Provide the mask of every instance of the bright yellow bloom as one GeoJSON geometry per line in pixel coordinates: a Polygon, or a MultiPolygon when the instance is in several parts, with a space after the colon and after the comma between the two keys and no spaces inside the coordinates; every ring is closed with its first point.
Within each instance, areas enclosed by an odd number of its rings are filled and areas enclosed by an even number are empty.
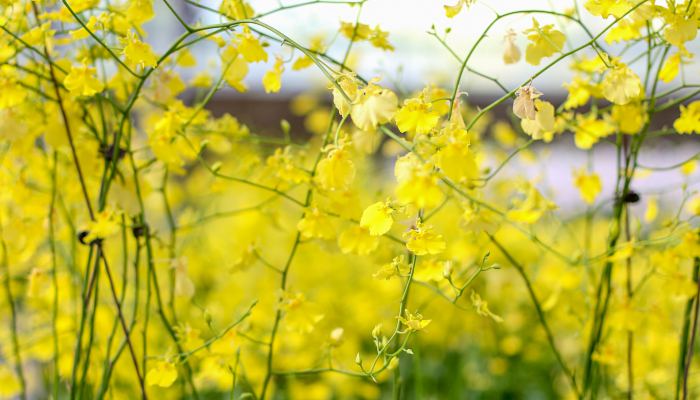
{"type": "Polygon", "coordinates": [[[386,123],[392,120],[396,112],[398,100],[395,94],[390,90],[378,86],[370,82],[364,89],[360,90],[352,106],[351,115],[353,122],[359,129],[366,130],[376,129],[377,125],[386,123]]]}
{"type": "Polygon", "coordinates": [[[3,65],[0,69],[0,109],[9,108],[21,104],[27,96],[27,90],[20,85],[17,80],[17,73],[11,68],[13,67],[3,65]]]}
{"type": "Polygon", "coordinates": [[[532,224],[536,222],[548,211],[556,208],[555,204],[548,200],[532,185],[528,183],[525,186],[525,190],[526,198],[515,200],[515,205],[516,207],[507,212],[507,218],[514,221],[528,224],[532,224]]]}
{"type": "Polygon", "coordinates": [[[680,107],[680,117],[674,121],[673,128],[679,133],[683,134],[700,133],[700,100],[693,102],[686,106],[682,105],[680,107]]]}
{"type": "Polygon", "coordinates": [[[359,255],[367,255],[373,252],[379,246],[379,238],[371,235],[367,229],[361,226],[352,226],[340,234],[338,238],[338,245],[342,252],[345,254],[351,253],[359,255]]]}
{"type": "Polygon", "coordinates": [[[74,93],[79,96],[91,96],[102,91],[104,87],[103,83],[96,77],[96,69],[88,66],[85,62],[80,66],[72,66],[70,72],[64,79],[64,84],[69,91],[74,93]]]}
{"type": "Polygon", "coordinates": [[[630,103],[623,105],[613,105],[611,115],[612,119],[617,125],[620,131],[627,134],[635,134],[641,131],[648,118],[647,112],[641,103],[636,102],[634,103],[630,103]]]}
{"type": "Polygon", "coordinates": [[[171,386],[176,380],[178,375],[176,367],[173,363],[166,361],[158,361],[155,367],[151,368],[146,375],[146,381],[148,385],[166,388],[171,386]]]}
{"type": "Polygon", "coordinates": [[[243,81],[247,75],[249,71],[248,64],[244,58],[237,56],[230,63],[226,68],[224,78],[229,85],[234,88],[239,92],[243,92],[247,91],[247,86],[243,81]]]}
{"type": "Polygon", "coordinates": [[[13,372],[5,365],[0,365],[0,398],[13,398],[19,395],[21,390],[21,385],[19,380],[13,372]]]}
{"type": "MultiPolygon", "coordinates": [[[[671,44],[677,47],[682,48],[686,42],[693,40],[696,37],[698,28],[698,21],[697,17],[688,17],[678,14],[670,14],[665,18],[668,25],[663,33],[663,37],[671,44]]],[[[686,8],[683,6],[679,5],[678,7],[686,8]]]]}
{"type": "Polygon", "coordinates": [[[471,6],[477,0],[457,0],[457,3],[453,5],[444,5],[445,13],[448,18],[452,18],[459,14],[461,10],[465,7],[467,8],[471,6]]]}
{"type": "Polygon", "coordinates": [[[615,127],[607,121],[599,118],[593,113],[584,116],[580,114],[576,116],[576,122],[574,126],[574,137],[576,146],[581,149],[589,149],[602,138],[611,134],[615,131],[615,127]]]}
{"type": "Polygon", "coordinates": [[[301,234],[301,237],[306,240],[314,238],[323,239],[332,239],[335,235],[335,231],[331,219],[317,208],[312,209],[307,211],[304,216],[297,224],[297,228],[301,234]]]}
{"type": "Polygon", "coordinates": [[[487,302],[480,297],[476,292],[472,290],[470,297],[471,302],[474,307],[477,314],[486,317],[490,318],[499,323],[504,320],[499,316],[490,311],[489,307],[487,302]]]}
{"type": "Polygon", "coordinates": [[[89,222],[86,229],[88,233],[84,240],[87,243],[97,240],[104,239],[117,233],[120,229],[120,224],[114,211],[110,210],[105,210],[95,215],[94,221],[89,222]]]}
{"type": "Polygon", "coordinates": [[[396,124],[400,131],[407,134],[409,138],[417,134],[427,134],[437,125],[440,116],[437,112],[433,111],[430,103],[426,103],[422,98],[412,98],[406,100],[395,116],[396,124]]]}
{"type": "Polygon", "coordinates": [[[333,102],[339,113],[342,117],[346,117],[352,111],[352,103],[357,96],[358,92],[358,86],[357,82],[353,76],[348,74],[343,74],[338,77],[337,82],[339,88],[334,85],[331,87],[332,89],[333,102]]]}
{"type": "Polygon", "coordinates": [[[650,197],[647,203],[647,207],[645,211],[644,218],[645,222],[649,223],[653,222],[656,218],[658,214],[658,201],[656,197],[650,197]]]}
{"type": "Polygon", "coordinates": [[[321,188],[330,191],[343,191],[348,190],[355,178],[355,167],[345,146],[342,146],[338,148],[334,148],[328,152],[327,156],[320,161],[318,165],[315,178],[321,188]]]}
{"type": "Polygon", "coordinates": [[[243,32],[237,35],[238,45],[238,50],[245,60],[250,63],[262,61],[266,62],[268,60],[268,56],[259,40],[252,34],[250,30],[246,27],[243,32]]]}
{"type": "Polygon", "coordinates": [[[565,41],[565,35],[561,32],[555,29],[553,24],[541,26],[533,17],[533,27],[524,31],[527,37],[530,42],[526,48],[526,52],[525,58],[528,63],[534,65],[539,65],[541,60],[554,54],[562,49],[565,41]]]}
{"type": "Polygon", "coordinates": [[[360,221],[360,226],[369,230],[370,235],[377,236],[381,236],[390,230],[393,223],[393,219],[392,216],[394,211],[386,202],[376,202],[365,209],[362,214],[360,221]]]}
{"type": "Polygon", "coordinates": [[[574,173],[574,184],[579,190],[581,196],[587,204],[592,204],[595,200],[602,190],[602,184],[599,175],[595,173],[587,173],[583,170],[579,170],[574,173]]]}
{"type": "Polygon", "coordinates": [[[150,20],[154,17],[154,13],[153,9],[152,0],[131,0],[128,7],[126,11],[126,17],[132,24],[139,25],[145,22],[150,20]]]}
{"type": "Polygon", "coordinates": [[[522,130],[536,140],[543,139],[550,141],[555,130],[555,111],[554,107],[551,103],[537,99],[534,104],[536,111],[534,119],[522,119],[521,124],[522,130]]]}
{"type": "Polygon", "coordinates": [[[606,99],[615,104],[626,104],[639,98],[643,93],[641,80],[637,74],[626,65],[617,61],[613,61],[614,66],[606,75],[602,83],[602,93],[606,99]]]}
{"type": "Polygon", "coordinates": [[[281,77],[284,70],[283,64],[283,60],[279,57],[277,57],[273,68],[265,73],[262,80],[263,86],[266,93],[274,93],[278,92],[281,88],[281,77]]]}
{"type": "Polygon", "coordinates": [[[156,67],[157,62],[157,58],[150,45],[141,41],[134,32],[130,32],[125,39],[125,45],[122,53],[125,57],[127,63],[133,66],[150,67],[156,67]]]}
{"type": "Polygon", "coordinates": [[[438,185],[438,180],[434,173],[432,166],[428,164],[423,164],[417,158],[414,153],[410,153],[398,159],[395,165],[395,174],[398,184],[395,190],[396,196],[399,202],[403,204],[412,204],[420,208],[429,208],[437,206],[443,200],[443,195],[438,185]]]}
{"type": "Polygon", "coordinates": [[[592,15],[600,16],[603,18],[607,18],[611,15],[618,18],[625,14],[633,5],[627,0],[588,0],[584,6],[592,15]]]}
{"type": "Polygon", "coordinates": [[[407,275],[410,271],[410,267],[405,260],[404,254],[394,257],[390,263],[385,264],[378,270],[373,274],[373,279],[384,280],[388,280],[395,277],[401,277],[407,275]]]}
{"type": "Polygon", "coordinates": [[[448,144],[441,148],[434,156],[436,165],[452,180],[458,182],[465,180],[469,180],[477,178],[479,173],[474,153],[470,149],[469,143],[455,141],[448,144]]]}
{"type": "Polygon", "coordinates": [[[429,254],[433,255],[442,253],[445,249],[446,245],[442,235],[435,232],[432,226],[423,224],[419,222],[416,226],[404,234],[404,238],[407,239],[406,248],[417,256],[427,255],[429,254]]]}
{"type": "Polygon", "coordinates": [[[406,310],[405,314],[405,318],[403,317],[398,317],[402,324],[410,331],[419,331],[423,329],[430,324],[432,320],[425,320],[421,314],[417,313],[413,314],[406,310]]]}

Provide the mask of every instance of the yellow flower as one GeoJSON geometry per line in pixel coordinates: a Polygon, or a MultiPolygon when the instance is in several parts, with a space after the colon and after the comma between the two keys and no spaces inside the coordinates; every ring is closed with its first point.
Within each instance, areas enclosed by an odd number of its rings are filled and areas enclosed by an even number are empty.
{"type": "Polygon", "coordinates": [[[647,113],[640,102],[633,103],[629,103],[624,105],[613,105],[611,116],[613,121],[617,124],[618,128],[622,133],[633,134],[640,132],[647,120],[647,113]]]}
{"type": "Polygon", "coordinates": [[[676,53],[668,58],[664,63],[659,73],[659,79],[664,82],[668,83],[674,80],[677,76],[680,70],[681,57],[680,53],[676,53]]]}
{"type": "Polygon", "coordinates": [[[74,93],[79,96],[91,96],[102,91],[104,87],[103,83],[96,77],[96,69],[88,66],[85,62],[80,66],[72,66],[70,72],[64,79],[64,84],[69,91],[74,93]]]}
{"type": "Polygon", "coordinates": [[[521,53],[515,42],[517,35],[515,31],[510,28],[506,33],[504,38],[505,44],[503,55],[503,60],[505,64],[513,64],[518,62],[521,57],[521,53]]]}
{"type": "Polygon", "coordinates": [[[487,302],[482,299],[476,292],[472,290],[470,297],[471,302],[475,309],[477,314],[483,316],[488,317],[492,319],[496,322],[499,323],[503,322],[503,319],[499,316],[490,311],[489,307],[487,302]]]}
{"type": "Polygon", "coordinates": [[[515,203],[516,207],[507,212],[507,218],[513,221],[531,224],[537,221],[548,211],[556,208],[556,205],[548,200],[532,185],[528,183],[525,186],[525,191],[526,197],[522,200],[516,200],[515,203]]]}
{"type": "Polygon", "coordinates": [[[130,32],[125,39],[125,46],[122,53],[126,59],[126,63],[134,66],[149,67],[156,67],[157,62],[157,58],[150,45],[139,40],[135,33],[130,32]]]}
{"type": "Polygon", "coordinates": [[[647,203],[647,207],[645,211],[644,218],[645,222],[649,223],[653,222],[656,218],[658,214],[658,201],[656,197],[650,197],[647,203]]]}
{"type": "Polygon", "coordinates": [[[615,131],[615,127],[606,121],[598,118],[593,112],[587,115],[577,115],[576,122],[574,129],[574,137],[576,146],[581,149],[589,149],[602,138],[611,134],[615,131]]]}
{"type": "Polygon", "coordinates": [[[549,57],[562,49],[565,41],[565,35],[561,32],[555,29],[553,24],[541,26],[533,17],[533,27],[524,31],[530,41],[526,49],[526,53],[525,58],[527,62],[533,65],[539,65],[542,58],[549,57]]]}
{"type": "Polygon", "coordinates": [[[404,104],[395,115],[396,124],[400,131],[407,134],[409,138],[417,134],[427,134],[437,125],[440,115],[432,109],[431,103],[425,103],[421,95],[421,98],[413,98],[405,100],[404,104]]]}
{"type": "Polygon", "coordinates": [[[466,6],[467,8],[473,4],[477,0],[457,0],[457,3],[453,5],[444,5],[445,13],[448,18],[452,18],[459,14],[462,9],[466,6]]]}
{"type": "Polygon", "coordinates": [[[679,133],[683,134],[700,133],[700,100],[693,102],[686,106],[682,105],[680,107],[680,117],[674,121],[673,128],[679,133]]]}
{"type": "Polygon", "coordinates": [[[395,277],[399,277],[407,275],[410,271],[410,266],[406,263],[404,255],[400,255],[393,258],[391,262],[384,265],[372,275],[374,279],[382,280],[388,280],[395,277]]]}
{"type": "Polygon", "coordinates": [[[115,212],[111,210],[105,210],[95,215],[94,221],[89,222],[86,229],[88,233],[83,240],[87,243],[91,242],[95,240],[100,240],[116,234],[120,229],[120,225],[115,212]]]}
{"type": "Polygon", "coordinates": [[[406,310],[405,313],[405,318],[400,316],[398,318],[403,325],[410,331],[419,331],[423,329],[430,324],[432,320],[425,320],[421,314],[417,313],[413,314],[406,310]]]}
{"type": "Polygon", "coordinates": [[[250,63],[268,60],[268,56],[259,40],[252,34],[250,30],[246,27],[243,32],[237,35],[238,43],[238,50],[245,60],[250,63]]]}
{"type": "Polygon", "coordinates": [[[329,217],[321,212],[318,208],[314,208],[307,211],[304,216],[297,224],[297,228],[304,240],[313,238],[326,239],[332,239],[335,235],[335,230],[329,217]]]}
{"type": "Polygon", "coordinates": [[[416,157],[414,153],[410,153],[398,159],[395,165],[395,174],[398,184],[395,190],[396,196],[399,202],[403,204],[413,204],[420,208],[429,208],[437,206],[443,200],[443,195],[438,185],[438,180],[434,173],[432,165],[426,164],[422,164],[420,160],[416,157]]]}
{"type": "Polygon", "coordinates": [[[315,178],[321,188],[330,191],[343,191],[348,190],[355,178],[355,167],[345,146],[331,149],[326,157],[321,160],[318,165],[315,178]]]}
{"type": "Polygon", "coordinates": [[[247,76],[249,69],[248,64],[245,59],[237,55],[233,60],[226,68],[224,77],[227,83],[238,91],[243,92],[247,91],[247,87],[243,80],[247,76]]]}
{"type": "Polygon", "coordinates": [[[592,15],[600,16],[603,18],[607,18],[611,15],[618,18],[625,14],[630,9],[632,5],[629,1],[625,0],[588,0],[584,6],[592,15]]]}
{"type": "Polygon", "coordinates": [[[396,112],[398,100],[395,94],[390,90],[378,86],[370,82],[364,89],[360,90],[352,107],[351,114],[353,122],[359,129],[366,130],[371,130],[376,128],[380,124],[386,123],[392,120],[396,112]]]}
{"type": "Polygon", "coordinates": [[[20,104],[23,102],[27,95],[27,91],[17,82],[17,77],[15,71],[9,66],[3,65],[0,69],[0,109],[10,108],[20,104]]]}
{"type": "Polygon", "coordinates": [[[331,86],[332,90],[333,102],[339,113],[342,117],[346,117],[351,111],[352,107],[352,103],[357,96],[358,92],[358,84],[352,75],[346,74],[342,74],[337,78],[337,83],[340,89],[334,85],[331,86]],[[347,97],[343,96],[343,92],[347,97]]]}
{"type": "Polygon", "coordinates": [[[292,155],[288,146],[286,149],[277,148],[273,155],[269,156],[266,161],[267,167],[272,171],[276,178],[286,182],[296,184],[304,182],[308,182],[310,178],[308,173],[294,164],[292,155]]]}
{"type": "Polygon", "coordinates": [[[158,361],[155,366],[149,370],[146,376],[146,381],[148,385],[166,388],[171,386],[176,380],[178,375],[176,367],[173,363],[165,361],[158,361]]]}
{"type": "Polygon", "coordinates": [[[593,84],[587,79],[582,78],[579,76],[575,76],[571,82],[563,84],[566,89],[567,89],[568,93],[567,99],[564,104],[564,109],[568,110],[570,109],[579,107],[587,103],[591,96],[596,94],[600,91],[598,86],[593,84]]]}
{"type": "Polygon", "coordinates": [[[663,34],[664,39],[674,46],[681,48],[684,46],[684,43],[692,40],[696,37],[698,28],[698,22],[697,17],[691,17],[689,18],[685,16],[677,14],[670,14],[665,18],[668,25],[663,34]]]}
{"type": "Polygon", "coordinates": [[[11,371],[8,367],[4,365],[0,365],[0,398],[13,398],[20,394],[22,388],[19,379],[11,371]]]}
{"type": "Polygon", "coordinates": [[[131,0],[128,7],[126,11],[126,18],[133,24],[140,25],[147,21],[151,20],[154,16],[152,0],[131,0]]]}
{"type": "Polygon", "coordinates": [[[429,254],[433,255],[442,253],[445,249],[446,245],[442,235],[436,233],[431,225],[424,225],[419,222],[416,227],[413,228],[404,234],[404,238],[407,239],[406,248],[416,255],[420,256],[429,254]]]}
{"type": "Polygon", "coordinates": [[[263,77],[262,82],[266,93],[274,93],[278,92],[281,88],[281,77],[284,70],[283,64],[283,60],[279,57],[277,57],[274,67],[271,70],[267,71],[263,77]]]}
{"type": "Polygon", "coordinates": [[[342,252],[345,254],[351,253],[359,255],[367,255],[373,252],[377,247],[379,243],[379,239],[369,233],[368,229],[361,226],[352,226],[340,234],[338,238],[338,245],[342,252]]]}
{"type": "Polygon", "coordinates": [[[545,139],[545,141],[551,141],[555,128],[555,111],[554,107],[551,103],[537,99],[534,102],[534,106],[536,110],[535,117],[534,119],[522,119],[521,124],[522,130],[536,140],[541,139],[545,139]]]}
{"type": "Polygon", "coordinates": [[[587,204],[592,204],[595,200],[602,190],[602,184],[599,176],[595,173],[587,174],[584,170],[579,170],[574,173],[574,184],[579,190],[581,196],[587,204]]]}
{"type": "Polygon", "coordinates": [[[448,144],[441,148],[434,156],[436,164],[449,178],[457,182],[474,179],[478,177],[479,172],[474,153],[470,150],[469,143],[455,141],[448,144]]]}
{"type": "Polygon", "coordinates": [[[381,236],[390,230],[393,223],[393,219],[392,216],[394,211],[386,202],[376,202],[365,209],[362,214],[360,221],[360,226],[369,230],[369,234],[373,236],[381,236]]]}
{"type": "Polygon", "coordinates": [[[613,61],[613,67],[608,72],[602,82],[602,92],[604,97],[611,102],[615,104],[626,104],[639,98],[643,93],[641,80],[637,74],[626,65],[617,61],[613,61]]]}

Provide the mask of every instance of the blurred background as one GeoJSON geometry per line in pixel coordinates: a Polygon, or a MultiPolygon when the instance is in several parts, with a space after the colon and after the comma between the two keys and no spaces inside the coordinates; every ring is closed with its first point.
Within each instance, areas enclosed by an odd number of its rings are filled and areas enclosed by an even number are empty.
{"type": "MultiPolygon", "coordinates": [[[[365,79],[379,78],[381,83],[406,96],[431,84],[452,90],[460,63],[455,56],[463,57],[496,15],[523,8],[511,1],[479,1],[452,19],[447,18],[443,6],[455,4],[454,0],[367,0],[362,9],[359,22],[387,31],[395,51],[382,51],[365,42],[355,44],[348,64],[365,79]],[[434,34],[444,39],[443,45],[434,34]]],[[[321,98],[330,101],[327,78],[313,67],[301,71],[285,70],[280,93],[264,94],[261,79],[274,62],[272,57],[267,63],[252,63],[245,82],[249,89],[243,94],[227,86],[218,92],[208,108],[215,114],[229,112],[260,133],[278,133],[281,118],[290,121],[293,135],[306,136],[303,118],[290,110],[290,102],[301,93],[316,90],[321,98]]],[[[613,193],[615,153],[613,145],[602,140],[590,153],[575,148],[571,133],[563,133],[550,144],[536,143],[530,148],[538,163],[529,163],[525,157],[514,160],[516,168],[506,168],[528,179],[546,179],[549,193],[562,208],[579,201],[578,194],[572,183],[572,171],[590,162],[603,181],[603,194],[613,193]]],[[[320,3],[293,8],[309,0],[254,0],[249,2],[258,14],[284,7],[291,8],[265,16],[261,19],[306,47],[316,36],[332,42],[328,54],[341,60],[349,41],[338,34],[339,23],[356,21],[358,8],[345,4],[320,3]]],[[[681,192],[665,192],[664,187],[679,188],[682,182],[693,185],[698,178],[684,176],[677,170],[657,169],[688,159],[700,151],[700,144],[696,137],[673,135],[657,139],[641,153],[640,164],[651,168],[644,170],[634,189],[641,194],[662,194],[676,201],[681,192]]],[[[503,36],[509,28],[518,33],[517,44],[523,53],[527,41],[522,31],[532,26],[532,15],[517,15],[500,20],[481,43],[469,62],[469,68],[496,78],[504,88],[511,90],[525,84],[525,79],[554,58],[545,59],[541,65],[533,66],[523,61],[508,66],[502,62],[503,36]]],[[[164,51],[183,30],[161,2],[154,2],[156,18],[147,24],[148,40],[157,51],[164,51]]],[[[464,101],[473,107],[484,107],[503,95],[503,89],[492,81],[471,73],[465,73],[459,90],[465,93],[464,101]]],[[[568,61],[554,66],[532,83],[556,107],[566,99],[567,93],[562,84],[573,77],[568,61]]],[[[220,16],[206,8],[218,9],[220,1],[190,0],[173,3],[188,22],[200,21],[206,24],[223,22],[220,16]]],[[[187,81],[200,71],[208,71],[215,76],[220,70],[217,44],[206,41],[193,49],[198,65],[182,72],[182,78],[187,81]]],[[[536,19],[542,24],[552,23],[567,36],[566,50],[576,47],[590,40],[581,27],[562,18],[539,14],[536,19]]],[[[573,13],[576,1],[529,0],[527,9],[573,13]]],[[[601,31],[612,19],[605,21],[590,14],[578,3],[578,14],[594,35],[601,31]]],[[[677,108],[656,116],[655,127],[671,126],[678,113],[677,108]]],[[[288,46],[268,41],[275,54],[287,59],[299,55],[288,46]]],[[[494,110],[494,120],[510,120],[511,100],[494,110]]],[[[692,79],[700,73],[700,65],[694,63],[681,68],[681,73],[692,79]]],[[[634,59],[646,47],[640,45],[625,49],[625,60],[634,59]]],[[[615,55],[622,50],[621,44],[607,43],[601,39],[604,49],[615,55]]],[[[700,41],[688,42],[688,50],[695,53],[700,49],[700,41]]],[[[668,84],[660,83],[659,92],[678,85],[678,81],[668,84]]],[[[643,66],[639,63],[631,68],[640,70],[643,66]]],[[[593,52],[589,50],[581,55],[590,56],[593,52]]]]}

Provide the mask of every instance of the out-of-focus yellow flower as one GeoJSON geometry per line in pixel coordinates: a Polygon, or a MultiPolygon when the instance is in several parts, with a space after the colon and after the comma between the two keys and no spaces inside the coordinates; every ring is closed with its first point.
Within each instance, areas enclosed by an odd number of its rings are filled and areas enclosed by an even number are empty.
{"type": "Polygon", "coordinates": [[[265,73],[262,80],[263,86],[266,93],[274,93],[278,92],[281,88],[281,77],[284,70],[283,64],[283,60],[279,57],[277,57],[273,68],[265,73]]]}
{"type": "Polygon", "coordinates": [[[374,129],[380,124],[386,123],[392,120],[396,112],[398,105],[398,100],[395,94],[390,90],[381,87],[375,84],[371,83],[357,92],[357,96],[354,100],[350,114],[353,122],[359,129],[366,130],[370,130],[374,129]]]}
{"type": "Polygon", "coordinates": [[[615,104],[626,104],[639,98],[643,93],[641,80],[637,74],[626,65],[616,60],[612,60],[613,66],[604,77],[602,84],[602,93],[606,99],[615,104]]]}
{"type": "Polygon", "coordinates": [[[157,58],[150,45],[141,41],[132,30],[130,31],[124,40],[125,44],[122,55],[125,55],[126,63],[133,66],[150,67],[156,67],[157,62],[157,58]]]}
{"type": "Polygon", "coordinates": [[[360,226],[352,226],[341,233],[338,238],[338,245],[342,252],[345,254],[351,253],[359,255],[367,255],[373,252],[378,247],[379,241],[377,237],[370,235],[367,229],[360,226]]]}
{"type": "Polygon", "coordinates": [[[587,204],[592,204],[595,200],[602,190],[602,184],[599,175],[595,173],[587,173],[581,169],[574,172],[574,184],[579,190],[581,196],[587,204]]]}
{"type": "Polygon", "coordinates": [[[562,49],[565,41],[565,35],[561,32],[555,29],[553,24],[541,26],[533,17],[533,27],[526,30],[524,32],[530,42],[526,48],[525,54],[525,58],[528,63],[534,65],[539,65],[542,59],[551,56],[562,49]]]}
{"type": "Polygon", "coordinates": [[[354,164],[345,145],[340,147],[331,149],[328,153],[326,157],[321,160],[318,164],[315,178],[321,188],[330,191],[344,191],[349,189],[353,182],[356,173],[354,164]]]}
{"type": "Polygon", "coordinates": [[[419,256],[431,254],[433,255],[442,253],[445,249],[446,245],[442,235],[435,232],[432,226],[423,224],[419,222],[416,226],[404,234],[404,238],[407,240],[406,247],[414,254],[419,256]]]}
{"type": "Polygon", "coordinates": [[[104,87],[103,83],[96,77],[96,69],[88,66],[88,65],[85,61],[79,66],[72,66],[70,72],[64,79],[64,84],[69,91],[74,93],[79,96],[91,96],[102,91],[104,87]]]}
{"type": "Polygon", "coordinates": [[[679,133],[683,134],[700,133],[700,100],[691,103],[686,106],[682,105],[680,107],[680,117],[674,121],[673,128],[679,133]]]}
{"type": "Polygon", "coordinates": [[[603,18],[607,18],[611,15],[618,18],[625,14],[633,5],[627,0],[588,0],[583,6],[593,15],[600,16],[603,18]]]}
{"type": "Polygon", "coordinates": [[[385,264],[378,270],[373,274],[373,278],[381,280],[387,280],[396,277],[400,277],[404,276],[409,273],[410,267],[405,260],[405,258],[402,254],[398,256],[394,257],[390,263],[385,264]]]}
{"type": "Polygon", "coordinates": [[[331,219],[317,208],[313,208],[307,211],[302,219],[298,222],[297,227],[303,239],[310,239],[314,238],[323,239],[331,239],[336,234],[331,219]]]}
{"type": "Polygon", "coordinates": [[[161,387],[165,388],[170,387],[177,378],[178,374],[175,366],[173,363],[166,361],[158,361],[155,367],[151,368],[146,375],[146,381],[148,385],[161,387]]]}
{"type": "Polygon", "coordinates": [[[94,220],[87,224],[86,231],[87,229],[87,234],[83,240],[88,243],[93,241],[107,238],[119,232],[120,228],[120,224],[117,218],[117,214],[113,210],[107,209],[96,214],[94,220]]]}
{"type": "Polygon", "coordinates": [[[242,33],[238,34],[236,38],[238,42],[238,50],[246,62],[252,63],[262,61],[266,62],[268,60],[268,56],[258,38],[253,35],[249,28],[245,27],[242,33]]]}
{"type": "Polygon", "coordinates": [[[472,304],[474,307],[477,314],[486,317],[490,318],[499,323],[504,320],[499,316],[490,311],[489,307],[487,302],[481,298],[479,294],[472,290],[470,297],[472,304]]]}

